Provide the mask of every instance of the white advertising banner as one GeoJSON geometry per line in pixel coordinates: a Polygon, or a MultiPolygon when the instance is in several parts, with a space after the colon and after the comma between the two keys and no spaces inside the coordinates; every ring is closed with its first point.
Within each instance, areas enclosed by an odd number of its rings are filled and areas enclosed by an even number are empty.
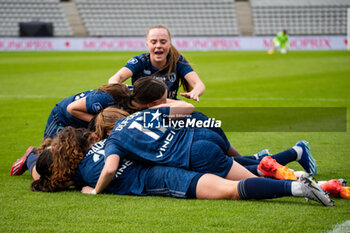
{"type": "MultiPolygon", "coordinates": [[[[146,51],[145,38],[140,38],[133,37],[129,38],[0,38],[0,51],[142,51],[146,51]]],[[[216,51],[221,50],[225,51],[256,50],[267,50],[272,48],[272,37],[177,37],[172,40],[176,48],[182,51],[216,51]]],[[[290,50],[346,50],[347,46],[346,35],[342,36],[300,36],[290,37],[290,50]]]]}

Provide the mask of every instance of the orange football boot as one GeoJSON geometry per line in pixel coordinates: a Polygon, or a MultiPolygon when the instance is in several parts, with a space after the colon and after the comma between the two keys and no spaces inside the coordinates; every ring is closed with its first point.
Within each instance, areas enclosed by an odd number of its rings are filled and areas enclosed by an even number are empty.
{"type": "Polygon", "coordinates": [[[289,180],[298,180],[294,173],[294,171],[290,169],[286,166],[282,166],[281,164],[277,163],[275,159],[274,160],[271,156],[267,156],[263,158],[258,166],[258,170],[259,170],[264,173],[265,176],[272,177],[282,180],[288,179],[289,180]]]}

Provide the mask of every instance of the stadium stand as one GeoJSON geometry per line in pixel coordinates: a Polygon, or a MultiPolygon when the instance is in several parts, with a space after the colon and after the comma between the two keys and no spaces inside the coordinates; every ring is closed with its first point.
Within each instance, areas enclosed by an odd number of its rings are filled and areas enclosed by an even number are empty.
{"type": "Polygon", "coordinates": [[[54,29],[54,36],[58,37],[73,36],[101,36],[106,37],[110,36],[117,37],[144,36],[148,27],[157,24],[164,24],[169,27],[173,36],[229,36],[274,35],[283,29],[287,29],[289,35],[346,35],[347,10],[350,6],[350,0],[176,0],[66,0],[69,2],[63,4],[58,0],[0,0],[0,37],[14,37],[19,36],[19,23],[35,21],[53,23],[54,29]]]}
{"type": "Polygon", "coordinates": [[[347,8],[350,7],[350,0],[265,0],[249,0],[251,1],[254,30],[254,35],[273,35],[282,30],[283,29],[288,29],[288,34],[295,35],[346,35],[346,30],[347,8]]]}
{"type": "Polygon", "coordinates": [[[146,31],[149,26],[157,24],[165,24],[171,31],[173,36],[232,36],[239,35],[237,24],[235,9],[235,0],[180,0],[176,1],[170,0],[121,0],[117,1],[113,0],[76,0],[77,7],[90,36],[144,36],[146,31]]]}
{"type": "Polygon", "coordinates": [[[40,22],[53,23],[54,31],[54,36],[72,36],[73,34],[61,7],[59,0],[0,0],[0,36],[16,37],[19,36],[19,22],[29,22],[36,21],[40,22]]]}

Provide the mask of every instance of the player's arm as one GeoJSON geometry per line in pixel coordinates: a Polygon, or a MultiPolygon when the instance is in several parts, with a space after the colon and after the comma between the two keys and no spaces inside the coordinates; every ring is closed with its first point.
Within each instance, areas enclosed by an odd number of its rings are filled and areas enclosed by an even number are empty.
{"type": "Polygon", "coordinates": [[[205,85],[204,84],[200,79],[198,75],[195,71],[193,71],[185,75],[185,77],[184,77],[189,84],[189,86],[193,89],[189,92],[185,93],[180,93],[180,95],[186,97],[186,98],[195,100],[195,101],[199,102],[199,96],[200,96],[204,93],[205,89],[205,85]]]}
{"type": "Polygon", "coordinates": [[[114,83],[122,83],[129,78],[132,77],[133,73],[132,72],[129,68],[125,67],[122,68],[115,74],[110,78],[108,82],[109,84],[114,83]]]}
{"type": "Polygon", "coordinates": [[[97,183],[94,190],[88,186],[84,187],[81,192],[85,194],[97,194],[102,192],[109,184],[113,179],[117,170],[119,165],[120,159],[119,155],[115,154],[111,154],[113,155],[110,155],[106,158],[104,167],[101,173],[97,183]]]}
{"type": "Polygon", "coordinates": [[[70,103],[67,107],[67,111],[71,114],[77,118],[82,120],[86,122],[90,122],[94,115],[91,114],[87,112],[86,103],[86,97],[85,97],[70,103]]]}
{"type": "Polygon", "coordinates": [[[153,107],[156,108],[168,107],[170,108],[169,113],[169,118],[172,119],[179,119],[183,118],[188,115],[192,114],[195,109],[194,105],[182,100],[179,100],[167,99],[167,102],[153,107]]]}

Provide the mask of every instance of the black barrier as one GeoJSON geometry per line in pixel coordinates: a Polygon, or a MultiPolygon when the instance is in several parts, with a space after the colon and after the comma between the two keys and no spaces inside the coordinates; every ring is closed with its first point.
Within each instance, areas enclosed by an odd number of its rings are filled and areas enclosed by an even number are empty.
{"type": "Polygon", "coordinates": [[[19,23],[20,33],[19,33],[21,37],[53,37],[53,24],[51,23],[34,21],[32,22],[21,22],[19,23]]]}

